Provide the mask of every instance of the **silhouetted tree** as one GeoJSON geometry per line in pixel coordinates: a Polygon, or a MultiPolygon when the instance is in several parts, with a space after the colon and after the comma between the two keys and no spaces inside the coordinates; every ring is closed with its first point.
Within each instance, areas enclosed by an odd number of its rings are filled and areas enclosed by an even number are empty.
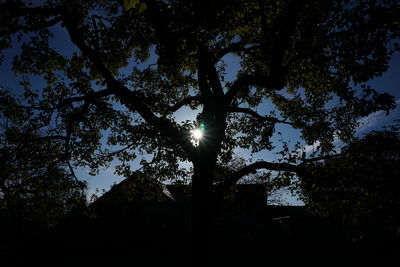
{"type": "MultiPolygon", "coordinates": [[[[259,172],[253,172],[241,178],[237,183],[244,184],[256,184],[261,186],[264,188],[266,195],[264,196],[266,201],[269,205],[274,204],[285,204],[284,197],[285,193],[289,194],[289,188],[291,184],[290,176],[286,175],[285,173],[263,172],[257,171],[259,172]]],[[[240,157],[235,157],[230,160],[230,162],[223,166],[217,166],[214,179],[216,184],[222,184],[238,171],[246,166],[251,161],[240,157]]],[[[237,189],[233,186],[228,190],[227,188],[220,192],[219,199],[232,197],[232,193],[237,189]]]]}
{"type": "Polygon", "coordinates": [[[356,138],[343,148],[339,155],[321,162],[315,163],[308,167],[310,175],[300,181],[300,187],[305,202],[312,211],[342,225],[353,228],[358,239],[364,236],[381,239],[399,236],[400,218],[398,212],[400,208],[400,197],[399,193],[400,179],[400,132],[398,127],[391,127],[385,130],[372,132],[361,138],[356,138]]]}
{"type": "Polygon", "coordinates": [[[88,166],[95,172],[100,166],[106,166],[115,157],[121,162],[116,172],[125,175],[131,174],[131,162],[139,155],[150,154],[141,161],[143,172],[161,181],[171,179],[191,179],[192,190],[191,237],[194,258],[193,265],[203,265],[207,258],[211,229],[210,217],[215,195],[225,191],[244,176],[261,169],[289,173],[303,174],[305,164],[313,160],[300,153],[292,153],[287,143],[283,147],[277,162],[258,161],[248,164],[234,173],[213,189],[216,165],[228,165],[236,148],[249,149],[253,152],[270,151],[275,147],[272,141],[276,124],[284,124],[299,130],[304,141],[309,144],[320,142],[320,152],[325,155],[332,151],[334,136],[345,140],[351,137],[357,124],[357,119],[377,110],[390,110],[396,105],[389,94],[380,94],[364,84],[369,80],[380,75],[387,70],[391,54],[398,48],[392,41],[399,37],[399,5],[397,0],[373,1],[305,1],[252,0],[194,1],[176,0],[64,1],[48,0],[35,5],[16,0],[3,2],[1,6],[1,47],[22,46],[13,62],[13,72],[20,74],[30,74],[24,80],[26,108],[37,108],[31,119],[47,115],[49,125],[65,136],[64,152],[77,164],[88,166]],[[175,115],[185,106],[198,112],[196,121],[179,122],[175,115]],[[241,67],[234,80],[226,79],[226,65],[230,60],[241,67]],[[191,130],[200,126],[204,128],[203,137],[197,143],[192,141],[191,130]],[[29,76],[38,75],[45,81],[45,85],[34,88],[29,84],[29,76]],[[69,41],[58,43],[53,34],[69,36],[69,41]],[[178,163],[188,161],[194,166],[189,172],[178,163]],[[257,112],[257,106],[269,107],[261,114],[257,112]],[[109,151],[110,146],[116,147],[114,151],[109,151]]]}
{"type": "Polygon", "coordinates": [[[0,90],[0,121],[1,125],[0,138],[0,204],[3,215],[10,219],[16,232],[22,231],[34,228],[44,228],[54,226],[71,210],[85,204],[85,183],[76,180],[68,167],[67,159],[60,148],[60,141],[64,143],[64,137],[50,134],[43,136],[43,131],[40,126],[42,120],[34,122],[28,119],[30,114],[18,109],[18,103],[12,100],[7,92],[0,90]]]}

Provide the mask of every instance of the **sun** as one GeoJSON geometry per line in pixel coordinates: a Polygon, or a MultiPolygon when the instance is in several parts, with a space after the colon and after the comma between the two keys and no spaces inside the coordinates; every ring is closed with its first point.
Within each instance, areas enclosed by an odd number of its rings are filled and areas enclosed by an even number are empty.
{"type": "Polygon", "coordinates": [[[203,136],[203,132],[199,129],[194,129],[192,132],[192,137],[196,140],[200,140],[203,136]]]}

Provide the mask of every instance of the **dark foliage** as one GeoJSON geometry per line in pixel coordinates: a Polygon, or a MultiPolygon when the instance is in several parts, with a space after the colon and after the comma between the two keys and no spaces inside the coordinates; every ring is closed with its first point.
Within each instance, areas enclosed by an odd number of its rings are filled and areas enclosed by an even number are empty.
{"type": "Polygon", "coordinates": [[[400,203],[400,133],[397,126],[387,130],[372,132],[361,138],[356,138],[343,149],[339,156],[326,160],[322,163],[316,163],[309,167],[309,176],[303,178],[300,183],[305,203],[316,213],[345,226],[353,229],[355,239],[370,239],[387,240],[387,238],[398,238],[400,233],[400,219],[399,215],[400,203]]]}
{"type": "Polygon", "coordinates": [[[397,0],[373,1],[326,0],[322,1],[241,0],[219,1],[158,0],[76,1],[52,0],[36,2],[13,0],[0,2],[0,50],[15,53],[11,68],[12,72],[23,77],[17,94],[6,96],[0,100],[7,114],[27,113],[23,123],[38,136],[57,136],[64,141],[56,144],[61,153],[54,157],[72,161],[73,167],[86,166],[94,174],[102,167],[108,167],[113,160],[118,160],[117,173],[128,177],[133,174],[132,161],[141,156],[140,165],[146,176],[159,180],[191,184],[191,242],[193,257],[192,265],[206,265],[212,225],[212,211],[216,199],[243,177],[258,171],[281,172],[287,177],[305,174],[305,165],[317,159],[307,159],[305,153],[298,153],[299,145],[292,149],[288,142],[278,147],[273,141],[277,124],[284,124],[298,130],[306,144],[320,143],[317,158],[331,154],[335,137],[349,142],[360,118],[378,110],[390,111],[396,106],[393,97],[370,88],[366,83],[386,71],[392,54],[399,50],[396,41],[400,37],[399,4],[397,0]],[[253,152],[270,151],[281,146],[275,162],[262,161],[251,162],[235,171],[224,180],[218,179],[217,169],[227,167],[235,157],[235,149],[244,148],[253,152]],[[197,111],[196,120],[181,122],[175,118],[183,107],[197,111]],[[227,80],[227,62],[233,58],[240,67],[236,77],[227,80]],[[204,137],[197,142],[191,137],[191,130],[204,124],[204,137]],[[69,40],[60,44],[53,36],[62,36],[69,40]],[[183,168],[181,162],[191,163],[192,169],[183,168]],[[33,77],[41,79],[42,83],[32,84],[33,77]],[[258,113],[260,107],[267,107],[266,111],[258,113]]]}

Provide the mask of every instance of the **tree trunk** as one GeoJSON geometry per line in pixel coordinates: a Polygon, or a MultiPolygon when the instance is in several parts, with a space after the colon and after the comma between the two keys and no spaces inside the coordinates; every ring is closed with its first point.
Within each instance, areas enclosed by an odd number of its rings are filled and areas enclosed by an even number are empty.
{"type": "Polygon", "coordinates": [[[200,164],[194,164],[194,173],[192,183],[192,200],[191,219],[190,238],[191,266],[207,266],[211,258],[212,233],[213,205],[213,187],[212,189],[213,181],[213,174],[214,166],[209,161],[207,165],[207,160],[201,160],[200,164]]]}

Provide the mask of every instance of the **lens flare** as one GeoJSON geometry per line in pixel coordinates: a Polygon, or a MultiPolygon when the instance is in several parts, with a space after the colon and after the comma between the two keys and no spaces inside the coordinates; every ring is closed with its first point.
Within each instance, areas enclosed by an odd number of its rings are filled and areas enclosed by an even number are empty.
{"type": "Polygon", "coordinates": [[[199,129],[194,129],[192,132],[192,137],[197,140],[201,139],[203,135],[203,132],[199,129]]]}

